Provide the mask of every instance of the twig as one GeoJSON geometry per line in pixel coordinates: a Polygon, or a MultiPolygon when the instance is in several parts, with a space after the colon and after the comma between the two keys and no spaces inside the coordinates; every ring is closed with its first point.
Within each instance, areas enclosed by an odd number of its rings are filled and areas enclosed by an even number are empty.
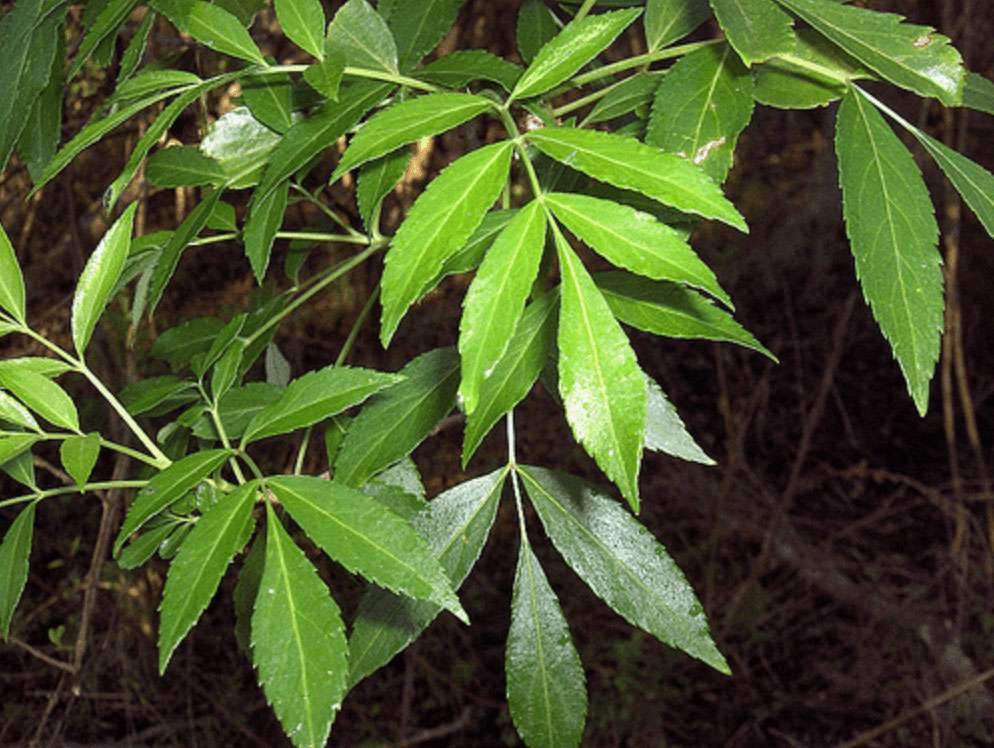
{"type": "Polygon", "coordinates": [[[69,673],[73,672],[72,665],[63,661],[53,658],[40,650],[25,642],[16,638],[11,638],[12,643],[26,651],[34,657],[51,666],[62,670],[69,673]]]}
{"type": "Polygon", "coordinates": [[[409,746],[420,744],[458,732],[466,727],[469,723],[472,716],[472,707],[465,707],[457,719],[449,723],[432,728],[422,730],[410,737],[397,743],[395,748],[405,748],[409,746]]]}
{"type": "Polygon", "coordinates": [[[854,738],[839,744],[834,748],[854,748],[865,744],[889,732],[904,723],[934,709],[946,702],[982,684],[994,676],[994,667],[966,680],[927,700],[921,704],[904,712],[896,717],[861,733],[854,738]]]}

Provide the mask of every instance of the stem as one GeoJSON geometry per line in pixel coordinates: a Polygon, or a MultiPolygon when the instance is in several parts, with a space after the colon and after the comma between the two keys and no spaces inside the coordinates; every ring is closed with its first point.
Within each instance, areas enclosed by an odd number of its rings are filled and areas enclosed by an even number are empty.
{"type": "Polygon", "coordinates": [[[311,436],[313,427],[309,426],[305,431],[302,438],[295,461],[293,472],[294,475],[299,475],[302,473],[303,465],[311,436]]]}
{"type": "Polygon", "coordinates": [[[380,286],[378,282],[375,288],[359,313],[337,357],[334,365],[337,367],[343,365],[349,354],[360,329],[369,315],[380,293],[380,286]]]}
{"type": "Polygon", "coordinates": [[[494,108],[499,116],[509,136],[514,142],[515,150],[524,166],[535,198],[541,198],[543,191],[537,175],[524,147],[522,137],[518,128],[508,109],[508,104],[494,108]]]}
{"type": "Polygon", "coordinates": [[[301,185],[295,183],[291,183],[291,187],[302,195],[305,199],[316,207],[332,221],[343,229],[350,235],[356,237],[366,237],[362,234],[351,227],[347,221],[341,217],[319,199],[316,193],[310,191],[301,185]]]}
{"type": "Polygon", "coordinates": [[[515,469],[517,464],[516,457],[516,447],[514,423],[513,408],[506,413],[506,428],[508,452],[508,465],[515,469]]]}
{"type": "MultiPolygon", "coordinates": [[[[198,382],[197,386],[202,399],[207,403],[211,418],[223,447],[233,452],[230,441],[223,426],[219,413],[218,402],[208,397],[202,382],[198,382]]],[[[233,472],[240,485],[245,483],[245,478],[237,461],[233,455],[229,460],[233,472]]]]}
{"type": "Polygon", "coordinates": [[[584,0],[583,4],[579,8],[573,20],[578,21],[586,17],[594,5],[597,0],[584,0]]]}
{"type": "Polygon", "coordinates": [[[117,413],[155,460],[156,466],[162,469],[172,464],[172,460],[160,449],[128,412],[116,397],[112,394],[98,377],[81,361],[79,370],[90,382],[93,387],[98,391],[117,413]]]}
{"type": "Polygon", "coordinates": [[[508,467],[511,471],[511,479],[515,500],[521,535],[523,543],[527,543],[527,538],[522,497],[519,483],[518,468],[516,454],[513,408],[506,414],[506,423],[508,450],[508,467]]]}
{"type": "MultiPolygon", "coordinates": [[[[347,76],[379,80],[430,92],[435,92],[439,90],[436,86],[424,82],[417,79],[402,75],[360,67],[346,66],[343,72],[347,76]]],[[[311,66],[300,64],[279,65],[250,67],[243,70],[244,74],[255,76],[302,72],[311,66]]]]}
{"type": "MultiPolygon", "coordinates": [[[[153,458],[143,453],[118,443],[105,439],[101,437],[100,442],[101,447],[115,451],[152,466],[159,467],[159,463],[153,458]]],[[[74,433],[57,433],[41,431],[36,431],[37,435],[43,440],[62,441],[78,435],[74,433]]],[[[13,436],[22,436],[27,432],[13,431],[0,431],[0,437],[13,436]]]]}
{"type": "MultiPolygon", "coordinates": [[[[369,239],[363,235],[356,236],[355,232],[348,234],[338,234],[319,232],[278,231],[274,237],[280,239],[294,239],[366,245],[370,243],[369,239]]],[[[204,246],[240,238],[241,232],[229,232],[206,237],[201,237],[190,242],[188,246],[204,246]]]]}
{"type": "Polygon", "coordinates": [[[579,87],[608,76],[657,61],[679,57],[702,48],[716,45],[725,42],[721,39],[715,39],[706,41],[690,43],[643,54],[612,63],[576,77],[553,91],[548,97],[553,97],[573,88],[579,87]]]}
{"type": "Polygon", "coordinates": [[[242,343],[247,347],[273,327],[277,325],[286,317],[311,298],[340,277],[355,268],[371,256],[385,247],[388,242],[384,241],[377,243],[372,243],[361,252],[331,269],[326,276],[316,282],[279,312],[275,314],[261,327],[242,343]]]}
{"type": "Polygon", "coordinates": [[[628,79],[622,79],[566,104],[558,108],[552,110],[553,116],[557,118],[582,108],[587,105],[597,101],[622,84],[628,79]]]}
{"type": "Polygon", "coordinates": [[[844,73],[840,75],[839,71],[833,69],[810,61],[802,57],[788,53],[778,54],[776,58],[793,65],[812,72],[822,77],[837,81],[844,84],[849,82],[852,78],[844,73]]]}
{"type": "Polygon", "coordinates": [[[147,485],[148,481],[140,480],[122,480],[118,481],[107,481],[88,483],[81,488],[74,486],[70,486],[41,490],[28,494],[0,501],[0,508],[36,500],[41,500],[55,496],[76,493],[83,493],[90,491],[141,488],[147,485]]]}

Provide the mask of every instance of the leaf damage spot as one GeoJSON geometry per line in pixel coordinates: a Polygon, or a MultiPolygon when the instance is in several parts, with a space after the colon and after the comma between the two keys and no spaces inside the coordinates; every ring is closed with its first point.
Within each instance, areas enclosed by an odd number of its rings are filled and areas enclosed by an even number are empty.
{"type": "Polygon", "coordinates": [[[932,37],[928,34],[923,34],[915,39],[912,44],[914,47],[919,49],[928,46],[932,41],[932,37]]]}
{"type": "Polygon", "coordinates": [[[708,158],[712,151],[720,147],[726,143],[726,136],[720,136],[722,137],[710,141],[698,148],[691,162],[698,166],[708,158]]]}

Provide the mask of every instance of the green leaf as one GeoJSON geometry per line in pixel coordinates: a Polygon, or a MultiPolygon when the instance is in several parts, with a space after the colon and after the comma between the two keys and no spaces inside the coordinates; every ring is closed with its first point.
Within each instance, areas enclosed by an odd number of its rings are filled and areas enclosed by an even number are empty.
{"type": "Polygon", "coordinates": [[[82,491],[90,476],[99,456],[101,441],[99,433],[91,433],[84,436],[73,436],[64,440],[60,446],[60,457],[62,464],[66,471],[76,482],[77,487],[82,491]]]}
{"type": "Polygon", "coordinates": [[[552,39],[541,48],[520,78],[511,94],[510,100],[532,97],[550,90],[570,77],[610,45],[642,12],[638,9],[628,9],[587,16],[569,23],[552,39]]]}
{"type": "Polygon", "coordinates": [[[794,47],[794,37],[792,29],[793,19],[771,0],[709,0],[721,27],[732,46],[745,64],[750,66],[780,54],[789,53],[794,47]]]}
{"type": "Polygon", "coordinates": [[[511,91],[523,71],[522,67],[484,50],[471,49],[458,51],[443,56],[416,71],[419,79],[449,88],[462,88],[475,81],[482,80],[498,83],[507,91],[511,91]]]}
{"type": "Polygon", "coordinates": [[[443,278],[449,275],[465,273],[477,269],[483,258],[499,234],[516,213],[518,209],[507,209],[505,210],[493,210],[487,213],[480,224],[463,246],[446,260],[442,268],[431,279],[427,280],[416,297],[421,298],[437,286],[443,278]]]}
{"type": "Polygon", "coordinates": [[[0,390],[0,419],[23,428],[38,431],[42,430],[34,417],[27,408],[8,393],[4,391],[0,390]]]}
{"type": "Polygon", "coordinates": [[[257,489],[254,481],[240,486],[223,498],[200,518],[183,542],[170,565],[161,600],[158,645],[160,674],[164,673],[175,649],[194,625],[215,594],[226,569],[237,552],[245,545],[254,524],[252,515],[257,489]]]}
{"type": "Polygon", "coordinates": [[[79,432],[79,423],[77,410],[74,401],[61,387],[44,376],[24,367],[5,367],[0,370],[0,383],[14,394],[29,408],[48,422],[75,432],[79,432]]]}
{"type": "Polygon", "coordinates": [[[493,108],[493,102],[483,97],[462,93],[440,93],[421,96],[398,103],[371,117],[355,135],[331,177],[332,183],[340,178],[343,174],[356,166],[389,153],[404,145],[447,131],[493,108]]]}
{"type": "Polygon", "coordinates": [[[337,11],[333,20],[328,29],[326,48],[328,52],[334,52],[343,58],[346,65],[384,71],[394,73],[398,73],[398,54],[393,35],[383,18],[370,5],[366,0],[349,0],[337,11]]]}
{"type": "Polygon", "coordinates": [[[282,139],[279,134],[256,119],[247,107],[237,107],[218,118],[212,125],[199,146],[202,153],[218,163],[226,178],[226,186],[231,189],[241,189],[257,184],[282,139]]]}
{"type": "Polygon", "coordinates": [[[419,196],[395,235],[386,256],[382,282],[381,342],[387,347],[404,314],[419,296],[426,281],[436,276],[448,258],[463,246],[497,198],[506,180],[513,150],[512,142],[506,141],[489,145],[464,155],[444,169],[419,196]]]}
{"type": "Polygon", "coordinates": [[[73,62],[66,77],[67,82],[72,80],[101,43],[112,34],[116,34],[138,4],[138,0],[111,0],[105,4],[93,23],[87,30],[81,42],[73,62]]]}
{"type": "Polygon", "coordinates": [[[510,626],[506,646],[507,699],[511,716],[518,733],[530,748],[574,748],[580,745],[587,711],[587,695],[583,668],[555,594],[529,544],[527,538],[523,535],[514,579],[510,626]]]}
{"type": "Polygon", "coordinates": [[[167,362],[175,372],[188,366],[192,358],[198,353],[207,351],[220,331],[225,325],[221,320],[211,317],[193,319],[165,331],[157,337],[149,352],[151,356],[167,362]]]}
{"type": "Polygon", "coordinates": [[[742,327],[726,312],[692,290],[670,283],[658,282],[621,272],[597,273],[595,280],[613,313],[620,321],[644,331],[663,336],[687,339],[699,338],[716,341],[732,342],[762,353],[775,361],[775,356],[742,327]]]}
{"type": "Polygon", "coordinates": [[[275,343],[270,342],[266,347],[264,362],[264,366],[266,382],[282,389],[287,387],[290,382],[291,374],[290,364],[275,343]]]}
{"type": "Polygon", "coordinates": [[[400,372],[403,380],[387,389],[365,406],[350,426],[337,457],[334,472],[335,479],[348,485],[359,486],[382,469],[409,455],[453,408],[459,379],[459,358],[453,348],[441,348],[422,354],[407,364],[400,372]]]}
{"type": "Polygon", "coordinates": [[[283,181],[307,164],[311,159],[333,143],[358,122],[361,117],[386,96],[393,84],[374,82],[357,82],[343,89],[337,102],[328,102],[311,116],[295,123],[279,142],[268,161],[268,165],[259,184],[256,200],[263,200],[283,181]]]}
{"type": "Polygon", "coordinates": [[[723,673],[730,673],[728,665],[712,641],[703,609],[682,572],[660,543],[614,500],[572,476],[531,466],[519,468],[528,493],[548,535],[559,552],[595,593],[631,624],[648,632],[667,645],[680,649],[723,673]]]}
{"type": "Polygon", "coordinates": [[[702,167],[707,174],[718,183],[723,182],[731,167],[737,139],[751,119],[754,105],[751,76],[727,45],[700,49],[682,58],[671,68],[656,91],[652,113],[645,140],[647,144],[681,156],[702,167]]]}
{"type": "Polygon", "coordinates": [[[562,295],[558,334],[559,360],[559,390],[563,400],[566,417],[576,438],[621,491],[636,513],[639,507],[638,475],[641,460],[646,412],[646,396],[644,379],[628,340],[600,292],[578,258],[562,237],[557,234],[557,247],[562,277],[562,295]]]}
{"type": "MultiPolygon", "coordinates": [[[[247,78],[241,80],[242,97],[252,114],[257,120],[276,132],[283,134],[293,125],[292,81],[288,75],[261,75],[247,78]]],[[[308,74],[305,69],[305,79],[308,74]]]]}
{"type": "Polygon", "coordinates": [[[222,53],[265,66],[266,61],[248,32],[237,18],[221,6],[200,0],[153,0],[152,6],[170,20],[177,29],[190,35],[208,47],[222,53]]]}
{"type": "Polygon", "coordinates": [[[873,106],[862,96],[852,91],[844,98],[837,117],[836,146],[843,197],[843,214],[856,266],[856,273],[868,303],[903,372],[910,393],[921,416],[926,413],[930,383],[939,354],[944,311],[941,257],[937,250],[938,230],[929,194],[914,159],[873,106]]]}
{"type": "Polygon", "coordinates": [[[796,48],[792,54],[784,58],[776,58],[753,68],[754,84],[753,94],[756,100],[766,105],[787,109],[806,109],[825,105],[842,97],[847,92],[845,81],[875,77],[863,65],[812,29],[806,28],[796,32],[796,48]]]}
{"type": "Polygon", "coordinates": [[[677,231],[647,214],[611,201],[585,195],[562,193],[548,193],[544,198],[557,217],[571,232],[613,264],[650,278],[680,282],[707,291],[732,307],[730,298],[719,285],[713,273],[698,257],[677,231]]]}
{"type": "Polygon", "coordinates": [[[22,272],[14,250],[8,236],[0,224],[0,306],[19,322],[25,322],[25,287],[22,272]]]}
{"type": "Polygon", "coordinates": [[[372,230],[377,211],[385,198],[396,186],[405,174],[411,159],[410,149],[401,148],[396,151],[364,164],[358,172],[356,194],[359,211],[367,230],[372,230]]]}
{"type": "Polygon", "coordinates": [[[393,592],[417,599],[429,600],[449,610],[467,624],[468,619],[453,590],[445,573],[422,538],[403,519],[369,499],[367,495],[337,482],[309,476],[279,476],[266,481],[290,514],[314,542],[332,558],[353,573],[359,573],[370,581],[393,592]]]}
{"type": "Polygon", "coordinates": [[[39,436],[29,434],[19,435],[0,437],[0,466],[8,463],[27,450],[40,440],[39,436]]]}
{"type": "Polygon", "coordinates": [[[218,162],[202,154],[197,146],[173,146],[155,152],[146,162],[145,177],[151,184],[163,188],[173,188],[186,186],[219,185],[225,181],[225,175],[218,162]]]}
{"type": "Polygon", "coordinates": [[[711,13],[707,0],[647,0],[644,21],[646,40],[649,52],[658,50],[688,35],[710,17],[711,13]]]}
{"type": "Polygon", "coordinates": [[[212,0],[218,5],[232,14],[247,28],[251,26],[257,13],[266,7],[266,0],[212,0]]]}
{"type": "MultiPolygon", "coordinates": [[[[884,108],[900,124],[912,134],[932,157],[943,172],[976,215],[991,237],[994,238],[994,175],[978,164],[937,140],[889,110],[884,108]]],[[[866,96],[860,90],[859,95],[866,96]]]]}
{"type": "Polygon", "coordinates": [[[118,87],[133,76],[147,48],[148,42],[157,15],[153,10],[148,9],[128,43],[121,57],[117,79],[118,87]]]}
{"type": "Polygon", "coordinates": [[[704,452],[687,431],[685,426],[675,409],[656,382],[647,376],[647,411],[645,437],[645,449],[662,452],[681,459],[708,465],[715,465],[714,461],[704,452]]]}
{"type": "Polygon", "coordinates": [[[149,317],[151,318],[162,296],[178,265],[183,252],[205,226],[221,196],[223,191],[219,189],[212,192],[201,200],[190,212],[168,240],[153,271],[149,288],[147,304],[149,317]]]}
{"type": "Polygon", "coordinates": [[[964,79],[963,98],[962,105],[966,107],[994,115],[994,82],[976,73],[968,72],[964,79]]]}
{"type": "Polygon", "coordinates": [[[26,356],[22,357],[7,358],[0,360],[0,375],[4,371],[11,369],[25,370],[33,372],[49,378],[54,378],[74,369],[69,364],[60,359],[41,356],[26,356]]]}
{"type": "Polygon", "coordinates": [[[110,108],[123,105],[158,94],[172,95],[204,83],[203,79],[191,72],[166,68],[146,67],[139,71],[134,76],[122,81],[111,96],[106,100],[106,107],[110,108]]]}
{"type": "Polygon", "coordinates": [[[193,371],[199,378],[219,359],[229,347],[235,343],[242,331],[247,321],[247,313],[242,313],[235,316],[224,326],[213,340],[210,347],[204,357],[193,362],[193,371]]]}
{"type": "Polygon", "coordinates": [[[72,337],[76,351],[82,357],[98,321],[110,299],[110,295],[120,276],[129,252],[137,203],[132,203],[106,233],[87,262],[79,278],[72,302],[71,313],[72,337]]]}
{"type": "MultiPolygon", "coordinates": [[[[436,497],[412,522],[414,528],[428,544],[455,589],[459,588],[472,569],[482,550],[494,521],[507,469],[503,468],[488,475],[459,484],[436,497]]],[[[350,687],[384,665],[419,635],[435,618],[441,610],[440,606],[430,601],[415,600],[371,587],[361,599],[349,642],[350,658],[350,687]]]]}
{"type": "Polygon", "coordinates": [[[337,100],[343,75],[345,70],[345,61],[341,54],[333,50],[324,59],[307,67],[303,73],[303,78],[311,87],[325,98],[333,101],[337,100]]]}
{"type": "Polygon", "coordinates": [[[27,581],[34,520],[37,502],[32,501],[20,512],[8,529],[0,546],[0,632],[5,640],[9,637],[12,618],[27,581]]]}
{"type": "Polygon", "coordinates": [[[743,231],[748,231],[744,219],[704,172],[679,156],[661,151],[635,139],[609,133],[563,127],[546,128],[527,133],[526,138],[548,156],[590,176],[619,188],[634,190],[682,211],[720,220],[743,231]]]}
{"type": "Polygon", "coordinates": [[[627,115],[651,104],[654,95],[662,79],[668,73],[648,72],[641,72],[630,76],[611,88],[609,92],[595,104],[591,111],[583,120],[584,125],[596,124],[627,115]]]}
{"type": "Polygon", "coordinates": [[[37,484],[33,456],[30,450],[26,450],[21,452],[15,457],[7,461],[0,465],[1,470],[16,481],[33,492],[39,492],[37,484]]]}
{"type": "Polygon", "coordinates": [[[236,383],[242,361],[243,349],[242,345],[231,345],[224,353],[215,364],[211,373],[211,397],[216,401],[236,383]]]}
{"type": "Polygon", "coordinates": [[[482,382],[494,373],[495,366],[502,357],[515,330],[538,272],[545,244],[546,230],[545,209],[541,200],[534,200],[518,212],[498,237],[486,255],[466,295],[460,325],[459,350],[462,364],[460,390],[467,413],[472,413],[477,406],[482,382]]]}
{"type": "Polygon", "coordinates": [[[289,183],[284,182],[257,203],[253,202],[244,227],[243,236],[245,251],[257,281],[261,286],[269,264],[272,248],[277,233],[282,225],[288,201],[289,183]]]}
{"type": "Polygon", "coordinates": [[[934,96],[948,106],[960,104],[965,73],[959,53],[946,37],[937,33],[931,27],[903,23],[903,18],[895,14],[878,12],[827,0],[778,0],[780,4],[795,13],[834,43],[894,84],[924,96],[934,96]]]}
{"type": "Polygon", "coordinates": [[[558,293],[549,291],[526,308],[504,354],[494,367],[492,374],[481,383],[477,407],[467,415],[462,454],[462,466],[466,466],[481,442],[501,417],[526,397],[539,375],[555,342],[558,302],[558,293]]]}
{"type": "Polygon", "coordinates": [[[420,2],[401,2],[394,5],[387,20],[397,44],[400,71],[409,71],[429,52],[438,44],[454,24],[464,0],[420,0],[420,2]]]}
{"type": "Polygon", "coordinates": [[[401,381],[398,376],[355,367],[330,366],[306,374],[290,383],[278,400],[256,414],[242,437],[242,446],[258,440],[312,425],[362,402],[371,395],[401,381]]]}
{"type": "Polygon", "coordinates": [[[266,548],[266,535],[264,526],[257,534],[239,572],[232,598],[236,616],[235,633],[239,649],[246,653],[250,652],[252,613],[257,598],[264,567],[266,548]]]}
{"type": "Polygon", "coordinates": [[[114,544],[114,553],[116,556],[131,534],[137,530],[148,520],[182,497],[191,490],[204,478],[223,464],[231,454],[230,450],[218,449],[197,452],[175,462],[151,478],[146,486],[139,491],[131,505],[114,544]]]}
{"type": "Polygon", "coordinates": [[[0,172],[4,171],[12,151],[28,123],[29,116],[36,99],[48,85],[61,41],[63,21],[68,5],[46,3],[39,0],[19,0],[0,22],[0,48],[6,51],[4,73],[0,80],[0,172]]]}
{"type": "Polygon", "coordinates": [[[61,140],[63,97],[65,89],[63,70],[65,66],[65,43],[62,35],[58,33],[56,51],[52,58],[52,65],[47,84],[39,93],[32,104],[27,121],[21,132],[17,147],[21,159],[27,167],[33,181],[38,180],[53,157],[61,140]]]}
{"type": "Polygon", "coordinates": [[[117,561],[119,567],[126,570],[132,570],[138,568],[150,559],[161,546],[169,535],[176,527],[176,523],[170,522],[149,529],[131,542],[123,549],[117,561]]]}
{"type": "Polygon", "coordinates": [[[278,21],[286,36],[295,44],[319,60],[324,57],[324,30],[327,22],[321,0],[273,0],[278,21]]]}
{"type": "Polygon", "coordinates": [[[341,614],[327,588],[305,555],[293,542],[278,520],[272,506],[267,502],[267,536],[265,565],[252,617],[252,659],[258,671],[259,682],[290,740],[300,748],[315,748],[325,745],[333,721],[345,694],[348,671],[347,646],[341,614]]]}
{"type": "Polygon", "coordinates": [[[525,0],[520,7],[516,23],[516,39],[517,47],[522,59],[527,63],[531,63],[543,46],[556,36],[559,31],[559,24],[543,0],[525,0]]]}

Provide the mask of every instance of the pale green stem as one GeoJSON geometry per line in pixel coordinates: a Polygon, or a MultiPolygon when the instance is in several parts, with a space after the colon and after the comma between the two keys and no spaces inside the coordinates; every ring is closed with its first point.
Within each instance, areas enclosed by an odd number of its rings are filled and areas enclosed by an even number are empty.
{"type": "Polygon", "coordinates": [[[301,185],[295,183],[291,183],[291,187],[302,195],[305,199],[316,207],[331,220],[352,236],[366,238],[365,236],[351,227],[346,220],[341,217],[334,211],[320,200],[316,194],[308,190],[301,185]]]}
{"type": "Polygon", "coordinates": [[[643,54],[619,61],[575,77],[559,88],[553,91],[549,96],[553,97],[570,89],[582,86],[605,77],[650,63],[682,56],[699,49],[723,43],[723,39],[715,39],[706,41],[690,43],[643,54]]]}
{"type": "Polygon", "coordinates": [[[822,77],[837,81],[846,85],[852,78],[845,74],[826,66],[821,65],[794,54],[784,53],[776,56],[776,58],[800,68],[810,71],[822,77]]]}
{"type": "Polygon", "coordinates": [[[586,17],[595,4],[596,0],[584,0],[583,4],[579,8],[574,18],[575,22],[586,17]]]}
{"type": "Polygon", "coordinates": [[[309,426],[305,431],[299,447],[295,461],[293,472],[294,475],[301,475],[303,468],[303,464],[305,459],[311,436],[313,427],[309,426]]]}
{"type": "Polygon", "coordinates": [[[53,352],[68,363],[74,370],[83,375],[117,413],[155,460],[154,464],[161,469],[169,466],[172,462],[138,424],[116,397],[111,393],[103,383],[86,365],[82,359],[73,356],[54,343],[36,332],[25,324],[17,323],[17,331],[35,340],[53,352]]]}
{"type": "Polygon", "coordinates": [[[356,339],[359,331],[372,310],[379,295],[380,289],[379,283],[375,288],[360,311],[335,361],[335,366],[342,366],[347,358],[356,339]]]}
{"type": "Polygon", "coordinates": [[[552,112],[553,116],[557,118],[582,108],[601,99],[614,89],[624,83],[624,79],[604,87],[555,109],[552,112]]]}
{"type": "MultiPolygon", "coordinates": [[[[209,397],[202,383],[198,381],[197,386],[202,399],[208,406],[208,410],[223,447],[228,450],[233,450],[225,429],[221,420],[217,401],[209,397]]],[[[233,472],[240,485],[245,483],[245,478],[237,461],[233,455],[229,461],[233,472]]]]}
{"type": "MultiPolygon", "coordinates": [[[[102,438],[101,437],[100,442],[101,447],[123,454],[152,466],[159,467],[159,463],[153,458],[143,453],[112,441],[102,438]]],[[[43,440],[62,441],[79,435],[72,433],[47,432],[40,430],[35,433],[43,440]]],[[[0,437],[15,436],[22,436],[27,432],[11,431],[0,431],[0,437]]]]}
{"type": "MultiPolygon", "coordinates": [[[[435,92],[439,90],[436,86],[404,75],[354,66],[345,66],[343,73],[346,76],[378,80],[429,92],[435,92]]],[[[257,75],[266,75],[287,73],[302,72],[311,66],[299,64],[246,68],[246,74],[257,75]]]]}
{"type": "MultiPolygon", "coordinates": [[[[279,231],[275,235],[276,239],[301,240],[354,244],[359,245],[367,245],[371,242],[367,237],[348,234],[338,234],[319,232],[279,231]]],[[[188,246],[204,246],[241,238],[241,232],[227,232],[227,233],[198,238],[190,242],[188,246]]]]}
{"type": "Polygon", "coordinates": [[[120,481],[108,481],[88,483],[81,488],[74,486],[69,486],[36,491],[36,492],[0,501],[0,508],[61,495],[76,493],[85,493],[89,491],[141,488],[147,485],[148,481],[140,480],[124,480],[120,481]]]}

